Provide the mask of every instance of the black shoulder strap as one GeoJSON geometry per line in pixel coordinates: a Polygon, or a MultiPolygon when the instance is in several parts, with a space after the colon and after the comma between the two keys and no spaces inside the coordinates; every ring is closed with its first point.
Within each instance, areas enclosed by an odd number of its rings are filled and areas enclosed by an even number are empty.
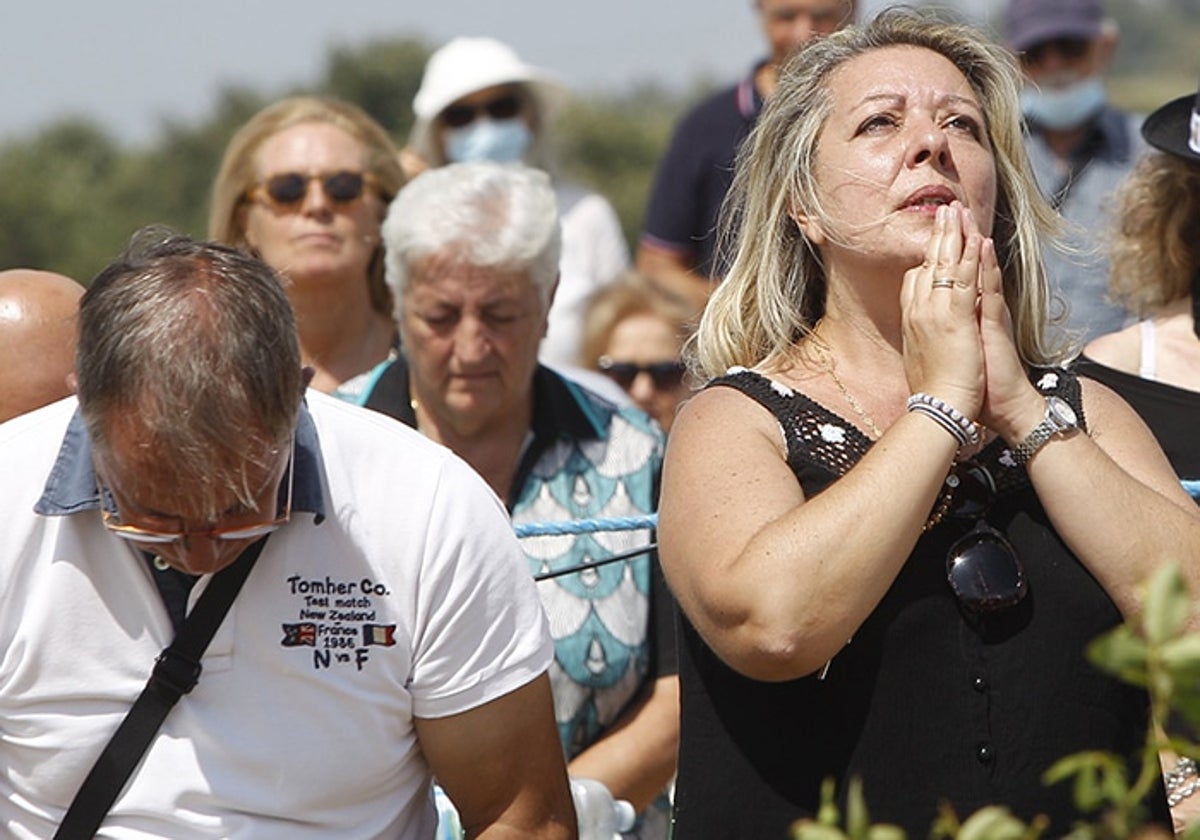
{"type": "Polygon", "coordinates": [[[182,695],[191,691],[198,681],[201,671],[200,660],[267,541],[265,536],[246,549],[234,563],[214,576],[180,629],[174,641],[157,658],[147,684],[93,766],[80,788],[54,836],[55,840],[91,840],[152,741],[166,716],[182,695]]]}

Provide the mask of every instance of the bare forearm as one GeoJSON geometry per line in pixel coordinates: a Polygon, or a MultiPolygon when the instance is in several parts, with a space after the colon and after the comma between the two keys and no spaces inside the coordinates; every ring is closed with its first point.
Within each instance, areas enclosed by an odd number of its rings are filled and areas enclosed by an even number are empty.
{"type": "Polygon", "coordinates": [[[1117,464],[1089,437],[1081,433],[1047,444],[1028,465],[1030,477],[1057,532],[1079,560],[1087,566],[1126,617],[1140,611],[1140,589],[1160,563],[1177,560],[1192,592],[1200,592],[1200,565],[1192,561],[1200,555],[1200,509],[1180,491],[1173,476],[1169,489],[1144,483],[1117,464]]]}
{"type": "Polygon", "coordinates": [[[630,801],[638,812],[642,811],[663,791],[675,772],[679,732],[679,694],[677,677],[671,676],[657,679],[648,698],[625,715],[612,730],[569,763],[568,770],[571,776],[597,779],[606,785],[614,797],[630,801]]]}
{"type": "Polygon", "coordinates": [[[882,598],[910,554],[943,483],[956,449],[952,438],[928,419],[908,414],[898,419],[855,467],[821,493],[776,513],[766,506],[778,504],[778,491],[755,497],[756,488],[733,481],[732,490],[724,499],[711,490],[721,484],[719,478],[695,486],[706,488],[704,502],[687,494],[676,519],[669,482],[660,521],[664,566],[685,611],[709,644],[730,664],[749,677],[766,680],[793,679],[816,671],[845,645],[882,598]],[[747,531],[744,543],[723,556],[718,547],[731,541],[722,534],[734,529],[747,531]],[[688,515],[689,506],[703,504],[705,517],[688,515]]]}

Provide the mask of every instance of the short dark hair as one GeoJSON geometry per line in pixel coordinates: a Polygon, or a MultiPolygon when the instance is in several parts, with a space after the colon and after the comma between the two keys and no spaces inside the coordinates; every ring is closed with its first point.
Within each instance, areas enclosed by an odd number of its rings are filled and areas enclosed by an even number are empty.
{"type": "Polygon", "coordinates": [[[293,430],[305,386],[294,315],[278,274],[265,263],[234,248],[184,237],[160,226],[137,231],[123,253],[95,277],[80,303],[76,372],[80,406],[94,444],[104,445],[106,422],[131,415],[177,465],[212,475],[215,467],[244,460],[248,434],[272,443],[284,442],[293,430]]]}

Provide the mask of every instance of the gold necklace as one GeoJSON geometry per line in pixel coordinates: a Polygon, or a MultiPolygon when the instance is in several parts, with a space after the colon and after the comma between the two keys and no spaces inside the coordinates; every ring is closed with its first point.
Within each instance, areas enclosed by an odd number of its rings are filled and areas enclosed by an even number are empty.
{"type": "MultiPolygon", "coordinates": [[[[860,403],[848,390],[836,372],[834,360],[830,348],[816,332],[820,325],[819,320],[810,333],[811,343],[818,356],[818,362],[823,370],[828,373],[846,401],[861,418],[877,440],[882,437],[882,432],[860,403]]],[[[922,532],[926,532],[941,522],[949,511],[955,488],[959,482],[956,473],[951,469],[928,517],[922,528],[922,532]]]]}
{"type": "Polygon", "coordinates": [[[812,347],[817,351],[818,361],[824,372],[828,373],[848,404],[863,421],[875,439],[881,438],[883,433],[861,404],[848,390],[836,372],[834,359],[828,346],[817,333],[820,324],[819,320],[810,333],[812,347]]]}

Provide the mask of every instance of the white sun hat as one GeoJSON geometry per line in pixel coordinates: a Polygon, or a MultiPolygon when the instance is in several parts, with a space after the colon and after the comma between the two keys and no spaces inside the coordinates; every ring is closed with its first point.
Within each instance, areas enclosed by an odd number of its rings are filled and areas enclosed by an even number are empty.
{"type": "Polygon", "coordinates": [[[522,84],[532,93],[538,111],[539,121],[543,127],[566,101],[567,91],[560,81],[547,71],[524,62],[510,46],[491,37],[459,37],[450,41],[433,53],[426,64],[420,87],[414,98],[412,105],[416,118],[410,141],[415,150],[435,164],[442,163],[440,150],[435,147],[432,129],[434,120],[445,108],[464,96],[489,87],[506,84],[522,84]]]}

